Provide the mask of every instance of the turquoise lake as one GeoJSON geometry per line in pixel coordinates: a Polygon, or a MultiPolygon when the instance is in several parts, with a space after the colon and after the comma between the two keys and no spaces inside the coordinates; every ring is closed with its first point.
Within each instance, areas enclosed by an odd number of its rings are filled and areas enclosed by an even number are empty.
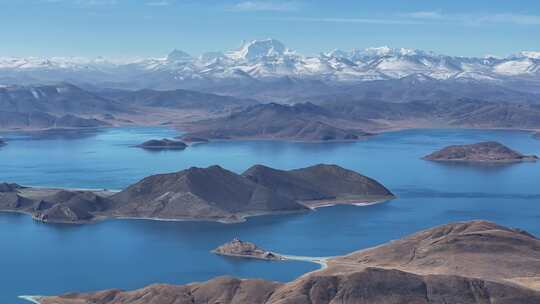
{"type": "Polygon", "coordinates": [[[529,132],[472,130],[410,130],[387,133],[356,143],[327,143],[321,144],[260,141],[240,142],[223,142],[195,145],[183,151],[151,152],[131,147],[148,139],[177,136],[178,131],[162,128],[127,128],[96,131],[22,134],[17,132],[0,134],[10,143],[0,149],[0,181],[15,182],[23,185],[77,188],[120,189],[148,175],[180,170],[193,166],[207,166],[217,164],[238,173],[257,163],[285,169],[302,167],[319,163],[337,164],[377,179],[397,195],[397,199],[381,204],[361,207],[341,206],[322,208],[313,213],[257,217],[240,224],[223,224],[207,222],[166,222],[139,220],[111,220],[89,225],[55,225],[36,223],[25,215],[0,213],[0,303],[24,303],[16,296],[28,294],[57,294],[72,291],[89,291],[111,288],[134,289],[153,283],[171,283],[178,284],[204,280],[220,275],[262,278],[286,282],[319,266],[311,263],[250,261],[216,256],[208,251],[235,237],[254,242],[267,249],[286,254],[321,256],[334,256],[386,242],[429,227],[454,221],[485,219],[509,226],[522,228],[540,237],[540,162],[502,165],[441,164],[420,160],[422,156],[447,145],[496,140],[526,154],[540,155],[540,140],[534,140],[529,132]]]}

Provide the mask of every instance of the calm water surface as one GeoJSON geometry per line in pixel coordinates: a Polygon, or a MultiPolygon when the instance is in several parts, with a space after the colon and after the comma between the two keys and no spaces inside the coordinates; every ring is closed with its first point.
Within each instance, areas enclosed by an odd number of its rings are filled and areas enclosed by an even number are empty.
{"type": "Polygon", "coordinates": [[[239,173],[256,163],[287,169],[322,163],[335,163],[376,178],[400,197],[384,204],[365,207],[340,206],[320,209],[314,213],[252,218],[245,223],[230,225],[200,222],[165,222],[114,220],[82,226],[40,224],[23,215],[0,214],[0,303],[19,303],[15,296],[23,294],[55,294],[71,291],[87,291],[109,288],[135,289],[154,282],[181,283],[205,280],[218,275],[229,275],[287,281],[318,266],[306,263],[250,261],[214,256],[209,250],[235,237],[255,242],[266,248],[288,254],[327,256],[338,255],[395,239],[424,228],[453,221],[481,218],[525,229],[540,236],[540,163],[527,163],[511,165],[462,165],[440,164],[424,161],[419,158],[445,145],[497,140],[524,153],[540,155],[540,142],[525,132],[465,130],[416,130],[387,133],[362,142],[316,144],[273,142],[225,142],[192,146],[184,151],[150,152],[130,147],[149,139],[179,135],[174,130],[155,128],[108,129],[100,132],[27,135],[21,134],[3,134],[10,144],[0,149],[0,181],[9,181],[27,185],[43,186],[120,189],[150,174],[180,170],[193,166],[206,166],[217,164],[239,173]]]}

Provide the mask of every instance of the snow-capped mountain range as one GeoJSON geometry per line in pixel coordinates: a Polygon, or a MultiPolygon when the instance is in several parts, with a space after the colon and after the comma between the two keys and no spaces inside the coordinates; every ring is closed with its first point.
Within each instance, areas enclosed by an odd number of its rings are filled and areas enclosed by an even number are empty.
{"type": "Polygon", "coordinates": [[[100,57],[95,59],[79,58],[42,58],[32,57],[28,58],[0,57],[0,84],[8,82],[71,81],[82,83],[104,83],[135,82],[142,86],[155,87],[159,82],[176,83],[190,83],[204,81],[215,82],[247,79],[256,80],[286,77],[290,78],[331,82],[351,82],[375,80],[398,79],[414,75],[438,80],[463,79],[494,82],[519,79],[540,82],[540,52],[523,52],[503,58],[488,57],[482,58],[446,56],[414,49],[381,47],[361,49],[356,49],[349,51],[335,50],[315,56],[306,56],[289,49],[282,43],[274,39],[247,41],[237,50],[222,53],[218,52],[205,53],[199,56],[192,56],[180,50],[174,50],[166,58],[147,58],[125,61],[115,61],[100,57]]]}

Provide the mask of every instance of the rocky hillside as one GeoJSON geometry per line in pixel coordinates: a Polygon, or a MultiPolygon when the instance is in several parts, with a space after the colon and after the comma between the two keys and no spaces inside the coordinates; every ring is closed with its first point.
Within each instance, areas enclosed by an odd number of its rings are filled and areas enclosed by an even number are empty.
{"type": "Polygon", "coordinates": [[[333,303],[354,304],[386,304],[407,303],[430,304],[458,303],[469,304],[497,303],[510,304],[527,304],[540,302],[540,291],[538,283],[540,279],[540,241],[525,232],[500,226],[489,222],[474,221],[462,223],[455,223],[429,229],[399,240],[331,260],[327,269],[309,273],[289,283],[278,283],[259,280],[244,280],[228,277],[221,277],[205,282],[180,286],[166,285],[153,285],[134,291],[111,290],[84,294],[72,293],[64,296],[38,297],[34,299],[43,304],[58,304],[91,303],[99,304],[136,303],[178,303],[267,304],[329,304],[333,303]]]}
{"type": "Polygon", "coordinates": [[[424,159],[434,161],[449,161],[472,162],[493,162],[497,163],[532,161],[538,160],[538,157],[533,155],[524,155],[509,148],[497,142],[482,142],[480,143],[465,145],[456,145],[447,147],[433,153],[424,157],[424,159]]]}
{"type": "Polygon", "coordinates": [[[348,203],[355,201],[362,202],[380,200],[385,200],[393,198],[393,194],[380,183],[370,178],[353,171],[345,169],[335,165],[331,165],[319,164],[314,166],[288,171],[275,169],[260,165],[255,165],[244,172],[243,175],[252,180],[267,187],[271,188],[283,195],[304,203],[309,206],[316,206],[318,202],[323,201],[327,203],[333,202],[337,203],[341,202],[348,203]]]}
{"type": "Polygon", "coordinates": [[[53,189],[25,188],[15,184],[2,183],[0,186],[0,210],[5,211],[13,211],[31,214],[35,220],[46,222],[61,223],[82,223],[89,222],[100,217],[102,213],[111,208],[112,203],[107,197],[106,193],[97,193],[89,191],[77,191],[53,189]]]}
{"type": "Polygon", "coordinates": [[[192,168],[175,173],[154,175],[146,178],[117,194],[112,197],[115,203],[115,209],[112,213],[120,216],[171,219],[198,219],[205,220],[238,221],[245,216],[277,212],[304,211],[305,207],[288,197],[281,195],[272,189],[256,183],[247,178],[217,166],[212,166],[207,168],[192,168]]]}

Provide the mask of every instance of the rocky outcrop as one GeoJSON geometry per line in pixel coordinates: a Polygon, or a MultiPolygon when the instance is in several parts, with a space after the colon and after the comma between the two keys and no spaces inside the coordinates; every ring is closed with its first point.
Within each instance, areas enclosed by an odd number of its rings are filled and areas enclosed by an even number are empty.
{"type": "Polygon", "coordinates": [[[305,141],[344,141],[357,140],[370,134],[357,130],[350,130],[334,126],[332,122],[336,119],[331,113],[320,107],[309,103],[290,106],[272,103],[252,106],[236,112],[228,116],[199,122],[189,127],[192,131],[184,137],[199,137],[207,139],[227,140],[234,139],[259,139],[305,141]]]}
{"type": "Polygon", "coordinates": [[[5,183],[0,183],[0,193],[12,192],[16,192],[17,190],[25,188],[15,183],[7,183],[3,182],[5,183]]]}
{"type": "Polygon", "coordinates": [[[212,250],[213,253],[221,255],[247,258],[251,258],[267,260],[284,260],[284,258],[279,255],[269,251],[263,249],[252,243],[240,240],[236,238],[231,241],[212,250]]]}
{"type": "Polygon", "coordinates": [[[92,220],[95,215],[110,209],[112,204],[108,199],[89,191],[70,191],[62,190],[52,195],[41,199],[34,205],[33,216],[34,219],[45,222],[66,223],[77,223],[86,222],[92,220]]]}
{"type": "Polygon", "coordinates": [[[423,159],[434,161],[474,162],[508,163],[513,162],[538,161],[538,157],[534,155],[524,155],[509,148],[497,142],[483,142],[479,143],[466,145],[461,145],[449,146],[424,157],[423,159]]]}
{"type": "Polygon", "coordinates": [[[273,189],[277,192],[283,195],[311,206],[315,206],[322,201],[326,204],[333,202],[338,203],[370,202],[390,199],[395,196],[380,183],[370,178],[355,172],[335,165],[320,164],[310,167],[286,171],[271,168],[261,165],[255,165],[244,172],[243,175],[257,183],[273,189]]]}
{"type": "Polygon", "coordinates": [[[100,304],[127,303],[182,303],[263,304],[330,304],[334,303],[353,304],[386,304],[407,303],[430,304],[458,303],[469,304],[497,303],[510,304],[540,303],[540,291],[533,286],[520,283],[540,279],[540,240],[524,232],[481,221],[454,223],[426,230],[400,240],[330,260],[328,268],[307,274],[289,283],[278,283],[259,280],[242,280],[230,277],[221,277],[205,282],[180,286],[166,285],[153,285],[134,291],[113,290],[83,294],[72,293],[62,296],[34,298],[43,304],[53,304],[91,303],[100,304]]]}
{"type": "Polygon", "coordinates": [[[154,150],[184,150],[187,146],[184,142],[167,139],[163,138],[165,139],[157,140],[149,140],[137,146],[138,147],[145,149],[154,150]]]}
{"type": "Polygon", "coordinates": [[[91,221],[97,216],[111,208],[111,203],[106,196],[100,195],[90,191],[73,191],[53,189],[42,189],[22,187],[16,184],[10,184],[4,183],[0,185],[0,211],[11,211],[31,214],[34,219],[45,222],[56,223],[82,223],[91,221]]]}

